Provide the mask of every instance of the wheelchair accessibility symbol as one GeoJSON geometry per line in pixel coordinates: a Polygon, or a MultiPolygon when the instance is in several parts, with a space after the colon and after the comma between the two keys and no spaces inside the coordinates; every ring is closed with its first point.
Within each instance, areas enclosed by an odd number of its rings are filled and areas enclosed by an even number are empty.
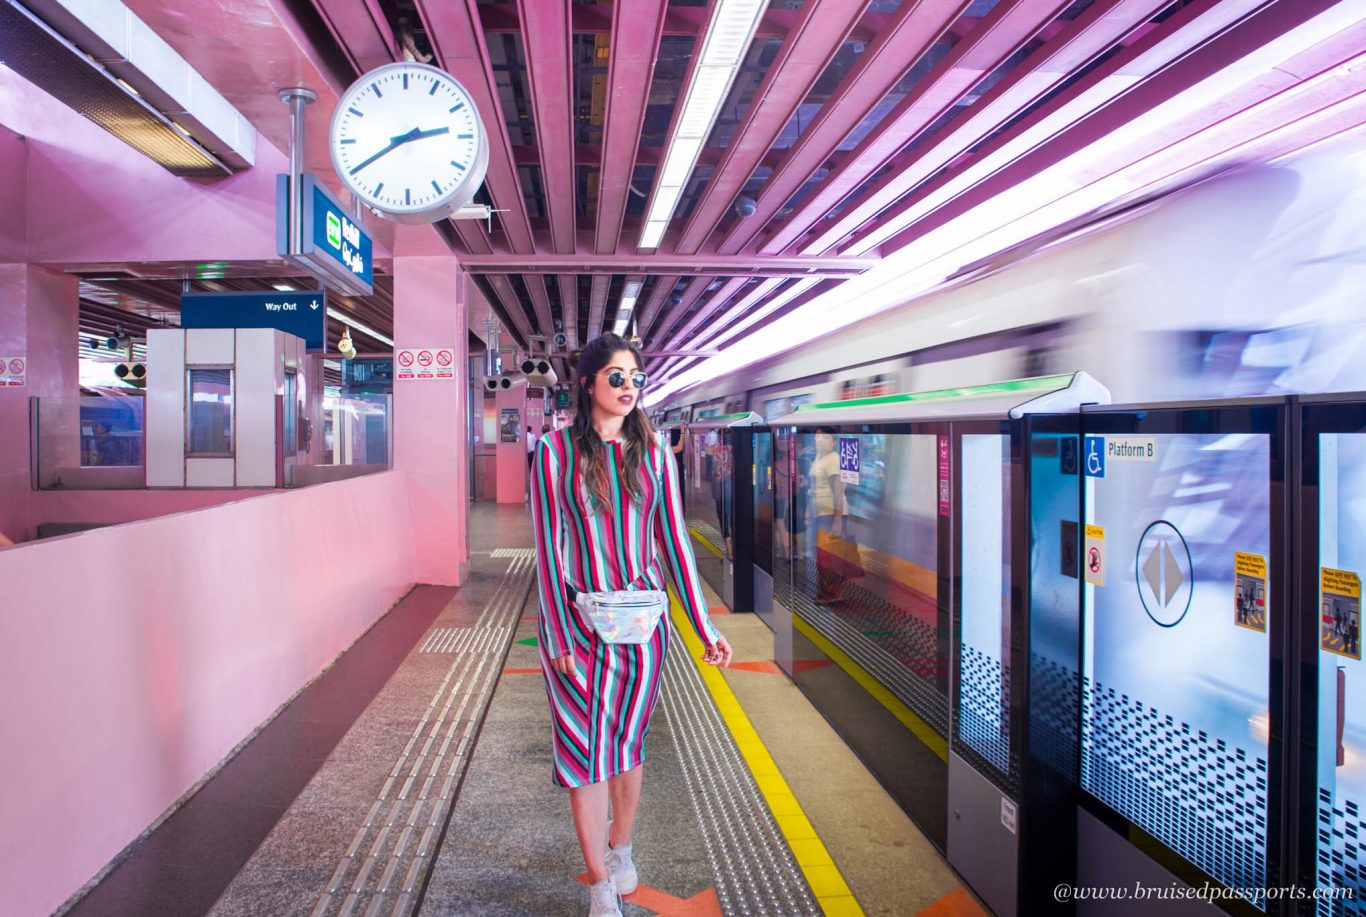
{"type": "Polygon", "coordinates": [[[1089,436],[1085,436],[1084,467],[1086,476],[1105,477],[1105,438],[1101,436],[1089,436]]]}

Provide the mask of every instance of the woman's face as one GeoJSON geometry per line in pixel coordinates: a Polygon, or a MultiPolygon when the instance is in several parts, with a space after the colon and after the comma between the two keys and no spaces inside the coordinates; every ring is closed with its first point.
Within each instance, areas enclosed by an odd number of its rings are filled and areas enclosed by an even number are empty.
{"type": "Polygon", "coordinates": [[[816,450],[819,455],[824,455],[830,453],[834,450],[834,438],[830,434],[824,433],[816,433],[814,439],[816,450]]]}
{"type": "Polygon", "coordinates": [[[586,380],[586,385],[596,410],[604,414],[624,417],[630,414],[639,401],[640,391],[635,388],[631,380],[632,374],[639,371],[639,365],[633,353],[628,350],[620,350],[612,354],[607,363],[595,376],[586,380]],[[620,371],[625,377],[623,386],[619,388],[612,387],[609,382],[609,376],[616,371],[620,371]]]}

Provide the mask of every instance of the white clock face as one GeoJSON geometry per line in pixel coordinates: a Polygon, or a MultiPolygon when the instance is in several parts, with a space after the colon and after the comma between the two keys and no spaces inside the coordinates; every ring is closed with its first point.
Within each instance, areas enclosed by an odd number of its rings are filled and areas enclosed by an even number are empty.
{"type": "Polygon", "coordinates": [[[364,75],[343,94],[332,121],[329,140],[333,165],[344,183],[371,207],[401,222],[432,222],[470,202],[483,181],[487,165],[488,147],[484,127],[466,90],[447,73],[429,65],[403,62],[383,66],[364,75]]]}

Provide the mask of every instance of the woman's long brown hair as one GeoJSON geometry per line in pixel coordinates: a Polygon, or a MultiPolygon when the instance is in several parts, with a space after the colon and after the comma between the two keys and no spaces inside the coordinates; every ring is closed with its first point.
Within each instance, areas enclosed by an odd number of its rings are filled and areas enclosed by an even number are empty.
{"type": "MultiPolygon", "coordinates": [[[[638,367],[644,369],[640,353],[626,338],[608,332],[592,340],[580,352],[575,370],[576,410],[570,433],[581,477],[600,512],[607,512],[612,504],[609,478],[603,454],[603,440],[592,425],[593,399],[588,389],[589,384],[610,362],[613,354],[627,350],[634,356],[638,367]]],[[[624,419],[622,433],[625,440],[621,470],[622,484],[630,499],[639,501],[643,488],[641,477],[654,435],[652,426],[642,407],[638,391],[634,408],[624,419]],[[627,469],[636,469],[635,473],[628,473],[627,469]]],[[[600,379],[595,384],[607,384],[600,379]]]]}

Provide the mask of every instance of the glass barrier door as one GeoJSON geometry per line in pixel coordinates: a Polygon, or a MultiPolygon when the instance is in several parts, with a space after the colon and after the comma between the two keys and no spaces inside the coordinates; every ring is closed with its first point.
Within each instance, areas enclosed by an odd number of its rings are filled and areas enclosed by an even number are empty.
{"type": "MultiPolygon", "coordinates": [[[[1304,407],[1303,444],[1305,564],[1301,594],[1306,609],[1300,633],[1306,656],[1317,661],[1317,711],[1305,728],[1316,731],[1313,800],[1301,816],[1302,833],[1315,847],[1302,861],[1313,868],[1301,868],[1301,882],[1340,891],[1352,897],[1320,900],[1316,908],[1319,915],[1354,915],[1366,912],[1366,812],[1366,674],[1361,651],[1361,581],[1366,572],[1366,403],[1311,405],[1304,407]]],[[[1307,680],[1301,690],[1312,695],[1315,682],[1307,680]]]]}
{"type": "Polygon", "coordinates": [[[1126,882],[1144,854],[1193,886],[1209,881],[1232,890],[1277,886],[1280,789],[1281,691],[1272,674],[1283,671],[1286,609],[1274,598],[1284,587],[1284,403],[1238,406],[1084,412],[1080,459],[1084,494],[1080,560],[1083,596],[1080,782],[1085,810],[1096,816],[1080,830],[1079,885],[1108,885],[1126,882]],[[1111,827],[1133,843],[1114,856],[1086,856],[1112,842],[1111,827]]]}
{"type": "Polygon", "coordinates": [[[753,534],[752,560],[754,568],[752,592],[753,609],[772,630],[774,626],[772,605],[775,569],[775,498],[774,438],[772,431],[765,429],[748,434],[741,430],[737,435],[750,435],[752,461],[748,470],[752,494],[753,534]]]}

